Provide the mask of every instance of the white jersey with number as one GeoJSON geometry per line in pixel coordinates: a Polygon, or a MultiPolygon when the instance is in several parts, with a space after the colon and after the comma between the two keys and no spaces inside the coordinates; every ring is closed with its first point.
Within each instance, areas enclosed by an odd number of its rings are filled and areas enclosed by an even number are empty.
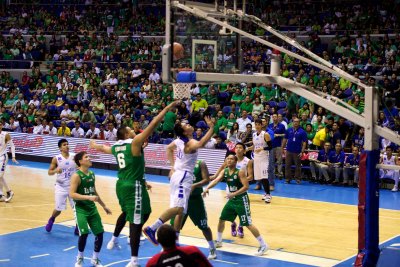
{"type": "Polygon", "coordinates": [[[69,153],[69,157],[67,159],[62,156],[62,154],[60,154],[56,156],[57,162],[57,167],[61,169],[62,171],[61,173],[57,174],[57,177],[56,184],[62,187],[69,188],[70,186],[70,181],[72,174],[76,172],[77,168],[75,163],[73,159],[75,155],[71,153],[69,153]]]}
{"type": "Polygon", "coordinates": [[[5,140],[6,138],[7,132],[3,132],[3,130],[0,134],[0,156],[1,156],[5,154],[6,154],[7,150],[7,144],[5,140]]]}
{"type": "MultiPolygon", "coordinates": [[[[267,142],[265,140],[265,131],[261,131],[259,135],[257,132],[253,133],[253,142],[254,150],[261,148],[263,149],[267,146],[267,142]]],[[[267,150],[263,150],[257,153],[254,153],[254,157],[267,157],[269,154],[267,150]]]]}
{"type": "Polygon", "coordinates": [[[243,169],[246,177],[247,177],[248,173],[247,172],[247,167],[249,163],[250,159],[246,157],[245,157],[241,160],[243,161],[237,161],[236,168],[240,170],[243,169]]]}
{"type": "Polygon", "coordinates": [[[174,142],[176,146],[177,150],[176,154],[176,158],[174,166],[174,170],[177,171],[186,171],[192,173],[195,167],[198,157],[198,153],[197,149],[194,153],[189,154],[184,152],[185,142],[180,139],[175,139],[174,142]]]}

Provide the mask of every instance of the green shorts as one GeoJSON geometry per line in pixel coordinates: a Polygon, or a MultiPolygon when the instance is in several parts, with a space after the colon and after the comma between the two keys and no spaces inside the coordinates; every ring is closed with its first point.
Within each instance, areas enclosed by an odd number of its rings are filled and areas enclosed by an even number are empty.
{"type": "MultiPolygon", "coordinates": [[[[184,225],[188,216],[192,221],[200,230],[204,230],[208,228],[207,214],[206,211],[203,199],[201,195],[193,195],[189,197],[188,206],[188,210],[184,217],[182,224],[182,229],[184,225]]],[[[172,218],[170,222],[172,226],[174,223],[174,218],[172,218]]]]}
{"type": "Polygon", "coordinates": [[[80,235],[89,234],[89,227],[94,235],[97,235],[105,231],[104,230],[102,223],[101,218],[98,212],[97,208],[95,208],[90,211],[78,208],[75,208],[75,217],[76,223],[78,227],[79,233],[80,235]]]}
{"type": "Polygon", "coordinates": [[[230,199],[225,205],[222,211],[220,216],[220,220],[229,221],[233,222],[235,220],[236,216],[238,216],[240,221],[240,225],[245,226],[253,225],[252,224],[250,208],[250,202],[247,194],[243,194],[243,195],[235,197],[234,199],[230,199]]]}
{"type": "Polygon", "coordinates": [[[126,213],[126,221],[135,224],[144,224],[144,216],[151,213],[150,199],[147,191],[146,186],[138,181],[135,183],[124,181],[118,180],[116,186],[116,191],[120,206],[122,211],[126,213]]]}

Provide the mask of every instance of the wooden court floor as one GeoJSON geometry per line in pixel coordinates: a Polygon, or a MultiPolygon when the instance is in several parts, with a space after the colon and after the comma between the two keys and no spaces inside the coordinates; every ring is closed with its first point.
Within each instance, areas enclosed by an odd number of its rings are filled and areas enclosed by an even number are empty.
{"type": "MultiPolygon", "coordinates": [[[[263,202],[260,195],[250,194],[253,223],[257,226],[269,245],[271,249],[339,260],[353,256],[357,251],[357,207],[355,206],[289,198],[273,197],[272,204],[268,205],[263,202]]],[[[5,177],[15,193],[12,203],[0,203],[0,235],[45,225],[54,207],[54,185],[55,177],[48,176],[46,170],[16,166],[8,166],[5,177]]],[[[120,212],[115,192],[115,179],[103,176],[97,176],[97,189],[106,204],[113,211],[113,215],[106,215],[100,207],[99,209],[104,223],[114,224],[120,212]]],[[[380,243],[399,234],[400,216],[400,211],[380,209],[380,243]]],[[[215,236],[219,215],[225,202],[225,192],[221,190],[213,190],[205,200],[208,214],[209,224],[215,236]]],[[[154,187],[150,193],[153,211],[148,223],[156,219],[169,204],[169,192],[167,184],[151,183],[154,187]]],[[[223,238],[232,240],[238,244],[257,246],[257,242],[246,229],[245,237],[241,239],[230,236],[230,227],[227,223],[223,238]]],[[[188,220],[181,234],[185,236],[196,237],[202,237],[201,232],[188,220]]],[[[68,209],[57,218],[56,222],[72,220],[73,215],[69,206],[68,209]]]]}

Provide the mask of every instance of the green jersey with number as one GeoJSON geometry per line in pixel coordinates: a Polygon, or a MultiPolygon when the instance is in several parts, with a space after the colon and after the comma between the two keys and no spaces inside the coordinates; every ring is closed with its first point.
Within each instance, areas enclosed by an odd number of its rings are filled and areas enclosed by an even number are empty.
{"type": "MultiPolygon", "coordinates": [[[[83,195],[87,195],[89,196],[96,195],[95,188],[95,176],[93,172],[93,171],[88,170],[90,171],[86,174],[80,170],[79,169],[76,173],[79,175],[80,179],[80,183],[77,189],[77,193],[83,195]]],[[[87,200],[75,200],[75,205],[76,209],[84,210],[86,211],[90,211],[94,209],[96,209],[95,203],[93,201],[87,200]]]]}
{"type": "MultiPolygon", "coordinates": [[[[193,171],[194,179],[193,183],[197,183],[201,181],[202,180],[201,165],[202,160],[198,160],[196,163],[195,167],[193,171]]],[[[192,191],[191,196],[197,196],[202,194],[203,192],[203,188],[201,187],[197,187],[199,188],[196,188],[192,191]]]]}
{"type": "MultiPolygon", "coordinates": [[[[224,180],[226,181],[228,189],[230,193],[233,193],[237,191],[243,187],[239,175],[239,169],[235,169],[235,171],[231,174],[229,174],[229,168],[225,168],[224,173],[224,180]]],[[[234,199],[237,199],[246,194],[248,193],[246,192],[242,194],[234,197],[234,199]]]]}
{"type": "Polygon", "coordinates": [[[143,183],[145,182],[144,175],[145,162],[144,161],[144,154],[137,156],[133,156],[131,151],[131,147],[132,139],[127,139],[125,140],[120,140],[112,146],[112,153],[115,157],[118,165],[118,176],[119,180],[132,182],[139,181],[143,183]]]}

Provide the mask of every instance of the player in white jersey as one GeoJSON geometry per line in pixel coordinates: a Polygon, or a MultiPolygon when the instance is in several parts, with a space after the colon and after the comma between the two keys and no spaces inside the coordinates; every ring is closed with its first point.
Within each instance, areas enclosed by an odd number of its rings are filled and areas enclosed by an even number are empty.
{"type": "MultiPolygon", "coordinates": [[[[382,179],[386,178],[393,179],[395,183],[393,188],[392,191],[394,192],[398,191],[399,176],[400,176],[398,170],[392,170],[380,169],[379,172],[379,177],[382,179]]],[[[392,147],[387,145],[386,150],[386,155],[383,155],[380,160],[380,164],[387,165],[397,165],[398,161],[397,157],[392,154],[392,147]]]]}
{"type": "Polygon", "coordinates": [[[262,198],[266,203],[270,203],[271,201],[270,187],[268,178],[269,158],[269,152],[272,148],[272,144],[270,136],[268,133],[262,130],[262,120],[258,118],[255,122],[255,126],[256,130],[253,134],[253,141],[252,139],[253,145],[248,148],[254,151],[254,179],[261,182],[263,186],[265,193],[262,198]]]}
{"type": "MultiPolygon", "coordinates": [[[[50,232],[51,231],[56,217],[60,215],[62,211],[66,209],[66,203],[68,198],[72,210],[74,208],[74,204],[73,200],[69,196],[70,184],[71,176],[77,171],[76,165],[74,159],[74,154],[69,153],[69,145],[67,139],[60,139],[58,142],[58,146],[61,153],[53,158],[51,162],[50,166],[47,174],[51,176],[55,174],[57,175],[55,186],[55,207],[49,220],[45,227],[46,232],[50,232]]],[[[75,229],[75,233],[78,233],[77,229],[75,229]]]]}
{"type": "Polygon", "coordinates": [[[174,225],[178,238],[181,227],[184,214],[186,214],[188,206],[188,202],[194,178],[193,172],[198,156],[198,149],[204,146],[210,139],[213,133],[214,124],[208,116],[205,116],[205,120],[209,128],[208,132],[198,141],[193,138],[194,129],[188,122],[179,122],[174,126],[175,133],[178,138],[167,146],[167,157],[171,164],[170,179],[170,208],[165,211],[155,222],[154,224],[144,229],[143,232],[153,244],[158,245],[155,235],[156,230],[163,224],[175,216],[174,225]],[[176,161],[174,158],[174,151],[176,148],[176,161]]]}
{"type": "Polygon", "coordinates": [[[1,165],[0,174],[0,202],[6,202],[6,203],[10,202],[14,194],[14,193],[10,188],[5,180],[4,175],[6,167],[8,160],[7,150],[7,146],[9,143],[12,156],[12,160],[14,163],[18,163],[18,162],[15,157],[15,146],[9,133],[5,132],[2,131],[3,125],[0,121],[0,167],[1,165]],[[3,195],[3,187],[5,188],[6,192],[6,196],[3,195]]]}
{"type": "MultiPolygon", "coordinates": [[[[242,143],[240,142],[235,145],[235,154],[237,158],[236,168],[240,170],[244,169],[244,173],[248,182],[252,181],[254,179],[253,172],[253,160],[252,160],[245,156],[246,152],[246,146],[242,143]]],[[[244,236],[244,230],[242,226],[240,224],[238,227],[235,221],[231,223],[231,235],[234,237],[239,236],[237,237],[243,238],[244,236]]],[[[219,168],[215,174],[210,177],[211,180],[214,180],[217,176],[218,178],[219,173],[224,170],[227,166],[226,162],[224,162],[224,164],[219,168]]],[[[229,192],[229,188],[227,187],[226,189],[228,194],[229,192]]]]}

